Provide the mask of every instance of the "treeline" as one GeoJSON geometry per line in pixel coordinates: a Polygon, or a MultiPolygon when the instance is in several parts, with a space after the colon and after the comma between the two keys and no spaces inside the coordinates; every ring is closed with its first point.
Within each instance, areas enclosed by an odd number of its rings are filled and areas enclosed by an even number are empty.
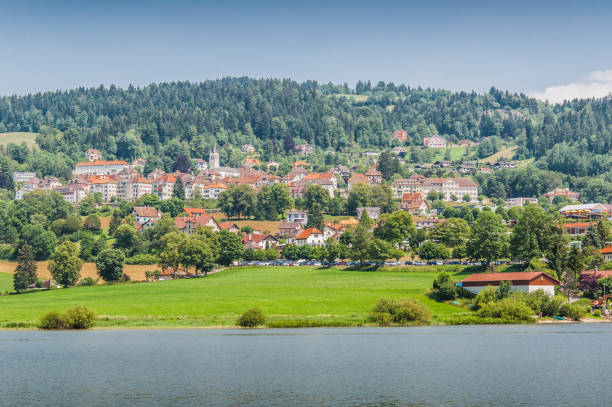
{"type": "MultiPolygon", "coordinates": [[[[609,99],[576,101],[560,105],[549,106],[523,95],[504,92],[493,88],[485,94],[416,88],[381,82],[376,85],[358,83],[355,91],[345,86],[321,85],[313,81],[299,83],[289,80],[238,78],[227,78],[203,83],[179,82],[152,84],[142,88],[130,87],[122,89],[115,86],[40,93],[23,96],[0,97],[0,131],[39,131],[47,126],[65,133],[60,139],[48,133],[37,140],[44,151],[70,153],[90,147],[99,148],[111,157],[134,158],[139,155],[158,155],[170,147],[168,143],[174,140],[196,153],[206,149],[215,137],[219,145],[253,143],[270,155],[285,149],[283,139],[287,133],[298,142],[307,142],[322,148],[341,149],[356,144],[366,147],[383,147],[392,145],[391,130],[402,128],[408,130],[409,144],[422,145],[422,138],[439,132],[453,141],[494,136],[518,141],[520,157],[547,158],[541,162],[551,168],[559,166],[554,156],[570,151],[604,156],[612,145],[610,125],[611,103],[609,99]],[[553,147],[563,143],[567,146],[553,152],[553,147]]],[[[597,172],[604,169],[570,162],[556,170],[597,172]]]]}

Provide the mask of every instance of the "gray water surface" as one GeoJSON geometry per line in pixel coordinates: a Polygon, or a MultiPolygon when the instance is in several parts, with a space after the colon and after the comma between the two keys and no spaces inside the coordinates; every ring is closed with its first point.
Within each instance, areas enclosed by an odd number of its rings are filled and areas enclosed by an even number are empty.
{"type": "Polygon", "coordinates": [[[581,406],[612,405],[612,324],[566,324],[529,326],[477,326],[271,330],[187,330],[54,332],[26,331],[0,331],[0,406],[7,406],[277,406],[581,406]]]}

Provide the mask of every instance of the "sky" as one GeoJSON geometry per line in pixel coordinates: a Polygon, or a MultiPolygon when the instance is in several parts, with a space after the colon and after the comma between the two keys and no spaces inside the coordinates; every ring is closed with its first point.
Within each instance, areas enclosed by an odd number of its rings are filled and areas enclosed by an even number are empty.
{"type": "Polygon", "coordinates": [[[119,86],[143,86],[152,82],[187,80],[198,81],[233,76],[276,78],[354,84],[359,80],[384,81],[416,86],[484,92],[491,87],[524,93],[553,102],[575,97],[603,97],[612,91],[612,2],[546,1],[390,1],[324,1],[320,0],[282,1],[131,1],[127,0],[83,1],[10,1],[0,0],[0,95],[115,84],[119,86]]]}

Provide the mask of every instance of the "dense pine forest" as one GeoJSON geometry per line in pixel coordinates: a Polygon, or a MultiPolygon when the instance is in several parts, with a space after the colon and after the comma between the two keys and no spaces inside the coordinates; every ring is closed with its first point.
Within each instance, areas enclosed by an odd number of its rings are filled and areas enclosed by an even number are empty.
{"type": "MultiPolygon", "coordinates": [[[[391,136],[394,130],[403,129],[409,133],[406,145],[421,146],[423,138],[438,133],[454,143],[464,139],[481,142],[482,156],[495,152],[500,141],[518,145],[514,159],[534,158],[534,166],[523,171],[525,180],[512,180],[513,174],[501,172],[480,179],[484,194],[503,197],[521,194],[534,195],[552,184],[563,184],[582,191],[587,200],[611,201],[612,194],[609,152],[612,148],[612,99],[579,100],[551,106],[524,95],[505,92],[493,88],[486,94],[417,88],[380,82],[374,86],[369,82],[359,82],[354,89],[346,85],[322,84],[312,81],[301,83],[289,80],[238,78],[227,78],[201,83],[180,82],[152,84],[143,88],[131,87],[122,89],[115,86],[40,93],[23,96],[7,96],[0,98],[0,132],[38,132],[36,152],[28,152],[23,146],[11,145],[1,151],[4,157],[1,167],[20,166],[47,175],[68,176],[74,162],[82,160],[84,150],[91,147],[100,148],[106,158],[132,159],[141,156],[149,159],[150,167],[159,166],[170,170],[179,154],[194,158],[205,157],[214,139],[222,148],[222,161],[233,165],[231,147],[248,143],[255,145],[264,160],[276,159],[289,153],[294,144],[310,143],[319,151],[354,151],[358,149],[383,149],[401,144],[391,136]],[[536,184],[530,189],[525,186],[526,180],[536,184]]],[[[412,162],[424,159],[416,155],[411,155],[412,162]]]]}

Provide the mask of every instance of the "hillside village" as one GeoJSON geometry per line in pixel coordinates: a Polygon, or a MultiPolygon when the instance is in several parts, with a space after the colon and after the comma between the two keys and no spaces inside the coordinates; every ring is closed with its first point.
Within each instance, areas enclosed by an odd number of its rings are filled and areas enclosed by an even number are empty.
{"type": "MultiPolygon", "coordinates": [[[[520,171],[517,163],[500,159],[494,162],[440,160],[430,164],[408,164],[405,148],[359,152],[359,165],[316,166],[309,161],[315,150],[308,144],[295,145],[296,160],[283,172],[278,161],[261,162],[256,148],[249,143],[238,148],[244,158],[240,167],[223,166],[215,142],[206,159],[179,157],[172,173],[148,166],[147,159],[107,160],[99,149],[87,149],[81,162],[76,163],[67,182],[51,176],[39,178],[32,172],[12,172],[16,202],[50,201],[62,207],[57,198],[69,205],[62,211],[80,213],[85,218],[75,222],[73,215],[53,219],[48,231],[35,229],[48,239],[34,256],[38,259],[53,258],[58,248],[73,241],[80,242],[82,260],[95,260],[110,249],[125,257],[127,264],[157,264],[161,269],[148,277],[159,280],[193,277],[210,271],[217,265],[330,265],[354,267],[448,265],[487,268],[490,272],[504,266],[510,271],[502,276],[485,274],[455,283],[476,295],[489,286],[508,284],[525,293],[541,290],[549,294],[569,286],[590,282],[583,292],[593,296],[598,281],[607,278],[607,267],[612,269],[612,241],[608,222],[612,217],[612,204],[580,204],[580,194],[560,185],[538,196],[500,198],[482,196],[478,177],[500,171],[520,171]],[[102,215],[112,215],[107,227],[98,226],[102,215]],[[575,267],[569,275],[567,267],[575,267]]],[[[3,257],[14,258],[25,241],[5,239],[3,257]]],[[[424,147],[433,150],[448,148],[443,137],[424,138],[424,147]]],[[[402,139],[404,134],[396,132],[393,138],[402,139]]],[[[35,282],[25,288],[34,290],[35,282]]],[[[50,279],[43,286],[55,284],[50,279]]]]}

